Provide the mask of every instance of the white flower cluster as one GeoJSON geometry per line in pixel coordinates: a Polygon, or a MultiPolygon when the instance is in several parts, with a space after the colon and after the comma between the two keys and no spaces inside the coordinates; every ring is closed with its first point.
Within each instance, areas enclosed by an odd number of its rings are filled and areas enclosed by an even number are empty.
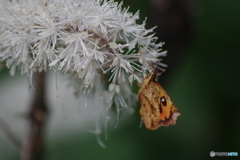
{"type": "Polygon", "coordinates": [[[161,51],[162,43],[156,44],[156,38],[153,33],[153,29],[145,30],[145,22],[139,26],[136,22],[139,18],[139,13],[133,14],[129,13],[128,9],[122,9],[121,4],[111,1],[101,0],[12,0],[0,5],[0,58],[10,70],[11,75],[14,75],[16,68],[20,70],[22,74],[30,75],[34,72],[42,71],[46,71],[50,68],[67,73],[71,73],[75,74],[73,85],[80,96],[84,101],[85,106],[93,105],[98,106],[103,106],[108,110],[114,103],[120,111],[120,107],[125,107],[129,105],[133,102],[133,94],[130,86],[133,80],[139,78],[134,72],[146,73],[152,70],[152,65],[158,68],[165,67],[159,58],[166,55],[166,51],[161,51]]]}

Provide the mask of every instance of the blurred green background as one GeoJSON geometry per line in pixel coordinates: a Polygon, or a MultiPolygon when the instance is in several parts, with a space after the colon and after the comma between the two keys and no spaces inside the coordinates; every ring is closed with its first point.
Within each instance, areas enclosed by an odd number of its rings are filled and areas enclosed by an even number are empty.
{"type": "MultiPolygon", "coordinates": [[[[240,85],[239,70],[240,54],[239,50],[240,42],[240,1],[234,0],[201,0],[197,1],[190,1],[193,9],[189,12],[190,18],[191,34],[185,35],[189,37],[183,50],[180,45],[181,52],[174,58],[176,51],[171,55],[171,45],[167,45],[163,48],[168,51],[169,55],[173,57],[175,64],[168,63],[170,72],[162,75],[163,85],[180,111],[182,115],[178,118],[177,125],[168,127],[161,127],[155,131],[146,130],[144,126],[139,128],[139,121],[138,108],[136,108],[136,113],[130,116],[124,122],[119,124],[117,128],[108,127],[108,140],[104,140],[104,134],[100,135],[107,148],[103,149],[97,143],[94,135],[77,131],[69,136],[62,138],[52,140],[47,137],[46,152],[45,159],[54,160],[78,160],[76,159],[89,160],[101,159],[108,160],[135,160],[158,159],[205,159],[210,158],[210,151],[221,152],[238,152],[240,155],[240,127],[240,121],[238,117],[240,112],[239,97],[240,85]]],[[[130,1],[124,0],[124,6],[130,6],[130,11],[135,12],[140,8],[140,15],[143,20],[147,16],[151,16],[151,8],[150,1],[138,0],[132,0],[130,1]]],[[[11,152],[6,153],[0,152],[6,160],[13,160],[18,159],[19,153],[16,149],[11,148],[11,152]]],[[[148,26],[154,25],[154,19],[149,18],[147,21],[148,26]]],[[[2,71],[0,77],[9,77],[8,72],[2,71]]],[[[159,40],[168,42],[159,36],[159,40]]],[[[0,136],[4,136],[0,130],[0,136]]],[[[226,157],[217,157],[221,159],[226,157]]],[[[181,37],[179,42],[181,45],[181,37]]]]}

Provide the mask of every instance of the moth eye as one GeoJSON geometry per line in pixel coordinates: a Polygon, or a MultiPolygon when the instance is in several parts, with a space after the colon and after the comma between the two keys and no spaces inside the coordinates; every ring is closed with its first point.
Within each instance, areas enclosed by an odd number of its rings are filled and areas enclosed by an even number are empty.
{"type": "Polygon", "coordinates": [[[161,97],[160,100],[162,105],[165,106],[167,105],[167,101],[166,101],[165,97],[161,97]]]}

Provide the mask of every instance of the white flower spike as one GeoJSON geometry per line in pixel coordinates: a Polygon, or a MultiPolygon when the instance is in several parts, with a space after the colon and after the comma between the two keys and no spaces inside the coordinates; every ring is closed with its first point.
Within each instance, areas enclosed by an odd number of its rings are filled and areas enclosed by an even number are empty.
{"type": "Polygon", "coordinates": [[[135,95],[131,90],[131,83],[135,80],[140,80],[133,72],[143,73],[150,72],[153,66],[161,69],[167,65],[161,63],[161,57],[166,55],[166,52],[161,50],[163,43],[155,43],[157,39],[154,35],[153,28],[149,30],[145,28],[145,21],[140,25],[135,23],[139,18],[139,13],[133,14],[126,9],[122,9],[120,4],[113,1],[101,0],[40,0],[36,1],[30,0],[13,0],[0,4],[0,58],[10,70],[11,75],[14,75],[16,69],[20,70],[22,74],[32,75],[33,72],[46,71],[51,68],[66,73],[76,74],[70,81],[79,96],[84,100],[82,104],[86,107],[89,106],[95,106],[109,110],[114,103],[119,112],[124,107],[131,106],[136,100],[135,95]]]}

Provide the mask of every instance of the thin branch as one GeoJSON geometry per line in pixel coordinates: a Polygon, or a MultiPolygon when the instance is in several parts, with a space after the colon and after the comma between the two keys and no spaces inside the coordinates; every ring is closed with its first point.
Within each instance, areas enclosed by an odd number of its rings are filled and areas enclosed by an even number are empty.
{"type": "Polygon", "coordinates": [[[19,138],[20,137],[17,137],[15,133],[14,133],[6,122],[0,117],[0,128],[4,133],[12,142],[19,150],[21,146],[21,142],[19,138]]]}

